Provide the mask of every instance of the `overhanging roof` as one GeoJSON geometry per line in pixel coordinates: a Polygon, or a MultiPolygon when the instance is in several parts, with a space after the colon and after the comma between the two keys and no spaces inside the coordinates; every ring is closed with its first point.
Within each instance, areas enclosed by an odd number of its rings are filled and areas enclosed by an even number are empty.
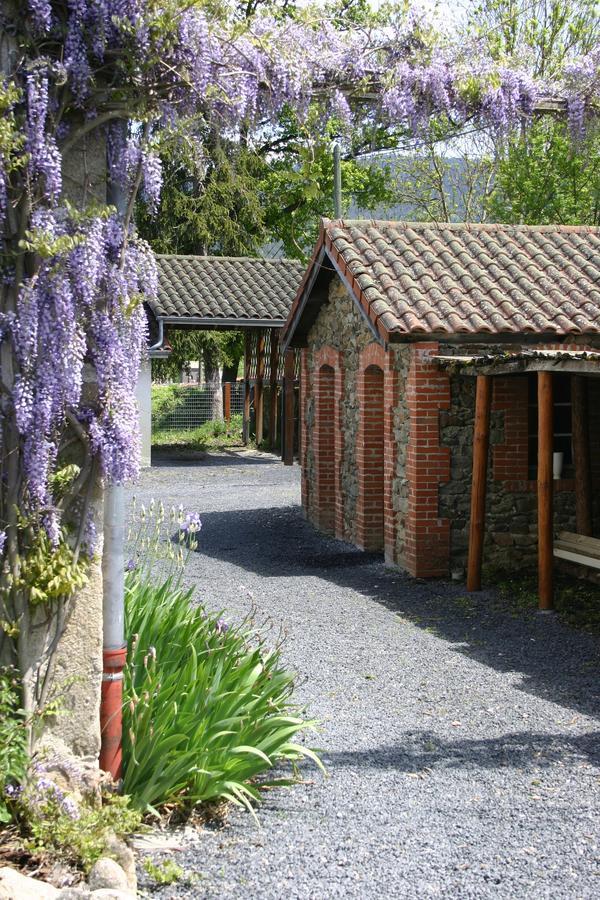
{"type": "Polygon", "coordinates": [[[545,226],[385,222],[369,220],[323,220],[320,237],[311,264],[299,289],[284,328],[284,344],[302,345],[321,306],[327,302],[329,281],[336,271],[382,342],[438,337],[509,336],[530,337],[600,334],[600,229],[583,226],[545,226]]]}
{"type": "Polygon", "coordinates": [[[430,359],[449,372],[466,375],[491,374],[516,374],[529,371],[552,371],[600,375],[600,350],[596,352],[588,350],[565,349],[543,350],[526,350],[466,355],[431,355],[430,359]]]}
{"type": "Polygon", "coordinates": [[[260,258],[169,255],[158,255],[159,290],[157,299],[148,304],[155,318],[173,326],[207,328],[282,327],[288,314],[305,269],[300,261],[283,259],[267,260],[260,258]]]}

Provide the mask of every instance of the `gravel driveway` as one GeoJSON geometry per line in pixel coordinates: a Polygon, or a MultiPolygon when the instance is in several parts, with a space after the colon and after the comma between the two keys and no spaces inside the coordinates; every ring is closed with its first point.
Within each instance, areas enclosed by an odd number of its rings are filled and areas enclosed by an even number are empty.
{"type": "Polygon", "coordinates": [[[191,465],[160,465],[145,473],[135,493],[142,499],[157,498],[201,513],[204,527],[187,575],[206,605],[237,619],[255,607],[287,630],[286,661],[298,671],[298,696],[323,725],[314,742],[322,751],[329,778],[305,766],[306,784],[271,792],[259,813],[260,829],[245,812],[233,812],[226,828],[205,829],[175,857],[195,880],[157,889],[150,895],[165,898],[372,898],[595,898],[600,896],[600,696],[598,639],[563,628],[552,616],[509,614],[489,592],[472,601],[461,584],[419,581],[384,567],[380,559],[322,536],[303,520],[299,505],[299,470],[282,467],[273,457],[229,454],[191,465]]]}

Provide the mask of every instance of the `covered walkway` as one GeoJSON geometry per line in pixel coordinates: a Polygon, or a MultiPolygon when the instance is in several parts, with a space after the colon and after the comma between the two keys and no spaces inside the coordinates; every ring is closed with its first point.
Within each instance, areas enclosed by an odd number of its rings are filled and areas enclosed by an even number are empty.
{"type": "MultiPolygon", "coordinates": [[[[151,434],[151,358],[166,358],[170,352],[169,333],[175,330],[199,330],[240,331],[244,333],[244,395],[243,418],[244,442],[248,442],[251,430],[251,406],[254,411],[253,435],[258,445],[265,441],[269,449],[274,449],[279,435],[282,457],[286,465],[292,465],[297,434],[297,402],[295,398],[299,377],[299,357],[295,350],[280,351],[279,336],[304,272],[304,264],[296,260],[182,255],[157,255],[159,280],[158,295],[147,307],[150,336],[149,358],[143,366],[137,391],[142,439],[142,466],[150,466],[151,434]]],[[[224,407],[227,420],[231,393],[225,390],[224,407]]]]}

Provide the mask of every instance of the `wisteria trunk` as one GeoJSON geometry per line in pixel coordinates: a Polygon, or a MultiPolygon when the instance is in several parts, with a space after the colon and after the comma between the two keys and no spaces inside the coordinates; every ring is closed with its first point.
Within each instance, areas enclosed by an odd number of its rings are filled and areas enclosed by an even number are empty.
{"type": "Polygon", "coordinates": [[[223,408],[223,396],[220,369],[218,359],[218,349],[212,347],[206,347],[203,351],[203,359],[205,376],[209,397],[211,420],[222,420],[224,415],[223,408]]]}

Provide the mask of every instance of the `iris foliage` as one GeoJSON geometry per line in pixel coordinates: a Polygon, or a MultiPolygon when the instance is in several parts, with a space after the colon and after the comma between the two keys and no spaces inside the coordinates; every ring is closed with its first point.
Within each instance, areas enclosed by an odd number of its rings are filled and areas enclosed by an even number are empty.
{"type": "Polygon", "coordinates": [[[255,780],[260,776],[262,785],[289,783],[289,776],[273,775],[273,768],[310,758],[319,765],[318,756],[305,745],[296,742],[297,733],[314,725],[292,701],[293,675],[282,667],[279,646],[269,647],[266,641],[253,634],[249,623],[227,626],[218,615],[209,614],[201,607],[192,605],[192,591],[175,587],[170,578],[158,585],[143,581],[132,573],[128,578],[126,601],[127,633],[133,635],[126,672],[124,718],[124,790],[138,808],[148,812],[168,803],[184,809],[206,801],[228,800],[248,808],[261,797],[255,780]]]}

